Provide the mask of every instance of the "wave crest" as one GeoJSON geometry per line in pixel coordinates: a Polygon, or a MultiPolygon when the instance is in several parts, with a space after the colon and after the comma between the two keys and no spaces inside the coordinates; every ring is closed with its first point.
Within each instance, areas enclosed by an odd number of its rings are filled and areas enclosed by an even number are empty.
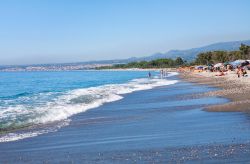
{"type": "MultiPolygon", "coordinates": [[[[127,83],[123,84],[112,84],[95,87],[77,89],[64,93],[60,96],[54,99],[45,103],[41,104],[29,105],[26,104],[10,106],[0,110],[0,130],[7,131],[10,129],[18,129],[26,126],[44,124],[65,120],[75,114],[87,111],[87,110],[98,107],[106,103],[116,101],[122,99],[124,94],[130,93],[136,91],[151,89],[158,86],[168,85],[175,84],[178,80],[156,79],[135,79],[127,83]]],[[[11,133],[11,135],[7,135],[7,138],[12,136],[12,138],[27,138],[27,136],[35,136],[41,133],[44,133],[44,131],[40,132],[32,133],[28,134],[18,135],[11,133]]],[[[0,135],[0,142],[12,141],[12,139],[7,140],[5,134],[4,139],[0,135]]]]}

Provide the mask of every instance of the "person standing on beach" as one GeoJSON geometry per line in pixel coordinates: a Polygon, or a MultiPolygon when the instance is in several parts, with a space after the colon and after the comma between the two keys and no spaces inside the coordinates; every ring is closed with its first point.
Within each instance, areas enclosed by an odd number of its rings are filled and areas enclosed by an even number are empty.
{"type": "Polygon", "coordinates": [[[167,70],[164,70],[164,77],[168,77],[166,76],[168,75],[167,70]]]}
{"type": "Polygon", "coordinates": [[[160,72],[160,77],[163,78],[164,77],[164,73],[162,69],[160,72]]]}
{"type": "Polygon", "coordinates": [[[237,69],[237,73],[236,71],[238,78],[240,78],[241,73],[242,75],[242,71],[241,67],[238,66],[237,69]]]}
{"type": "Polygon", "coordinates": [[[247,77],[248,76],[247,73],[246,69],[247,70],[246,66],[245,65],[242,69],[242,75],[243,77],[247,77]]]}

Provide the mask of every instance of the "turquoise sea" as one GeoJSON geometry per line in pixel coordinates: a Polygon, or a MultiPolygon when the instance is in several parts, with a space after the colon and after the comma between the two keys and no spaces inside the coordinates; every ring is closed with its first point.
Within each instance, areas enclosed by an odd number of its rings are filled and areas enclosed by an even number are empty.
{"type": "Polygon", "coordinates": [[[173,84],[178,81],[164,79],[160,79],[156,76],[152,79],[147,78],[147,72],[143,71],[138,72],[130,71],[121,71],[117,72],[107,71],[77,71],[75,72],[4,72],[0,73],[0,128],[3,134],[0,138],[0,142],[12,141],[34,136],[56,130],[61,127],[69,124],[71,116],[100,106],[106,103],[116,101],[122,99],[124,94],[130,93],[135,91],[151,89],[158,86],[173,84]],[[40,127],[48,124],[54,124],[44,128],[40,127]]]}

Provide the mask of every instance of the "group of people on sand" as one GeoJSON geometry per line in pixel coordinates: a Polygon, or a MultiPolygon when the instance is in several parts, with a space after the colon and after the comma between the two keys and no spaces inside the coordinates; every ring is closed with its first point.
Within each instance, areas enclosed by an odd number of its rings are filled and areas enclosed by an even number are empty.
{"type": "Polygon", "coordinates": [[[224,71],[220,70],[219,72],[220,73],[214,76],[224,76],[225,75],[224,71]]]}
{"type": "Polygon", "coordinates": [[[199,73],[204,71],[209,72],[214,72],[217,74],[214,76],[224,76],[231,72],[230,74],[234,72],[237,76],[238,78],[243,77],[247,77],[248,75],[248,71],[246,70],[250,70],[250,60],[246,60],[242,62],[243,61],[239,61],[235,60],[238,62],[232,62],[218,63],[214,65],[215,64],[210,64],[206,66],[186,66],[178,68],[178,71],[183,72],[192,72],[199,73]]]}
{"type": "MultiPolygon", "coordinates": [[[[247,77],[248,75],[247,74],[247,70],[246,72],[247,68],[239,66],[236,68],[236,73],[238,77],[238,78],[243,77],[247,77]]],[[[226,69],[221,69],[217,72],[220,72],[215,76],[222,76],[226,75],[225,72],[229,71],[226,69]]]]}
{"type": "Polygon", "coordinates": [[[246,61],[240,64],[235,68],[233,65],[229,64],[225,64],[219,67],[215,67],[212,65],[211,65],[206,69],[212,72],[217,72],[219,73],[214,76],[222,76],[226,75],[228,71],[235,71],[237,75],[238,78],[243,77],[249,76],[247,74],[247,70],[250,69],[250,67],[248,66],[250,66],[248,61],[246,61]]]}
{"type": "Polygon", "coordinates": [[[241,76],[244,77],[248,76],[247,73],[246,68],[239,66],[238,65],[236,72],[239,79],[241,76]]]}

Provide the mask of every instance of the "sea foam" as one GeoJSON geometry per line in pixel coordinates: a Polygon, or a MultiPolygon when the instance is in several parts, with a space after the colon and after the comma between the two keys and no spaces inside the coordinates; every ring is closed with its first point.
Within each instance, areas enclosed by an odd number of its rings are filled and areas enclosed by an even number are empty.
{"type": "MultiPolygon", "coordinates": [[[[116,101],[122,99],[124,94],[132,93],[132,92],[151,89],[155,87],[174,84],[178,81],[176,80],[171,80],[155,78],[150,79],[148,78],[144,78],[140,79],[135,79],[127,83],[121,84],[110,84],[101,86],[86,88],[72,90],[64,93],[60,96],[51,101],[45,102],[47,103],[32,106],[23,104],[19,105],[10,106],[6,108],[0,110],[0,120],[1,129],[8,131],[8,129],[17,129],[28,126],[46,124],[52,123],[58,121],[64,121],[73,115],[98,107],[106,103],[116,101]]],[[[58,126],[53,128],[48,128],[40,130],[34,130],[29,132],[21,133],[10,133],[0,136],[0,142],[6,142],[13,141],[25,138],[32,137],[42,134],[55,131],[62,126],[58,126]]],[[[171,73],[167,76],[172,76],[176,75],[176,73],[171,73]]]]}

